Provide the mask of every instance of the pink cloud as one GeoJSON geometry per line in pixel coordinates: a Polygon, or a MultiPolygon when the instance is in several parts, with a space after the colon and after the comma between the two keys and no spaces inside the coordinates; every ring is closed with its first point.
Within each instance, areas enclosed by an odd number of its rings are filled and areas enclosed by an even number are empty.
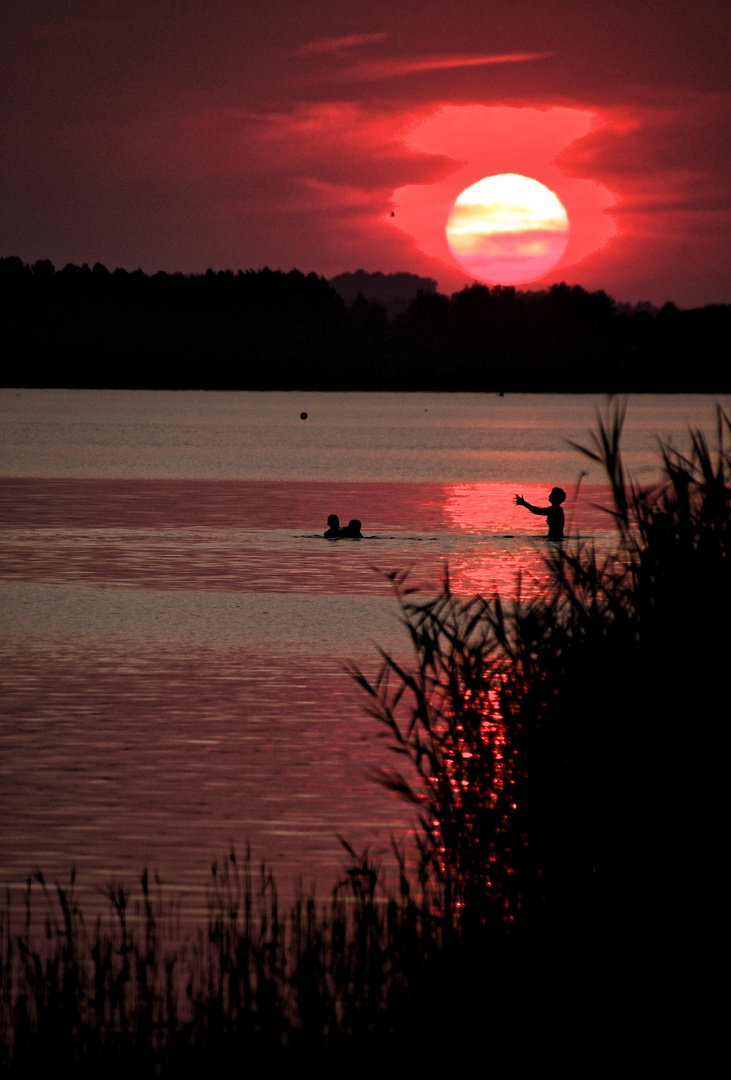
{"type": "Polygon", "coordinates": [[[462,55],[458,54],[445,56],[361,58],[350,66],[333,72],[319,72],[307,78],[310,82],[333,81],[345,83],[352,82],[372,82],[397,78],[403,76],[498,65],[522,64],[544,59],[554,55],[549,52],[512,52],[501,54],[462,55]]]}
{"type": "Polygon", "coordinates": [[[373,32],[369,33],[353,34],[332,38],[324,38],[309,42],[300,47],[297,51],[302,55],[322,53],[322,54],[345,55],[351,51],[368,45],[382,42],[388,36],[386,32],[373,32]]]}

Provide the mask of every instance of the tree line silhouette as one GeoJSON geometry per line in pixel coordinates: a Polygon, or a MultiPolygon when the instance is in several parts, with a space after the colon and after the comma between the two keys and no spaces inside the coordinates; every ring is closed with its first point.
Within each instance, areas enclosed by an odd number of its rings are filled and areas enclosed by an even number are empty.
{"type": "MultiPolygon", "coordinates": [[[[438,293],[430,279],[407,304],[388,305],[381,280],[383,303],[359,295],[347,300],[325,278],[297,271],[208,271],[201,275],[132,272],[69,264],[58,271],[48,259],[25,265],[19,257],[0,258],[0,333],[7,386],[52,387],[214,389],[410,390],[500,392],[728,392],[731,387],[729,356],[731,304],[683,310],[668,302],[659,311],[648,304],[619,305],[603,291],[592,292],[564,283],[534,292],[475,284],[449,297],[438,293]]],[[[362,275],[366,278],[403,279],[411,275],[362,275]]]]}

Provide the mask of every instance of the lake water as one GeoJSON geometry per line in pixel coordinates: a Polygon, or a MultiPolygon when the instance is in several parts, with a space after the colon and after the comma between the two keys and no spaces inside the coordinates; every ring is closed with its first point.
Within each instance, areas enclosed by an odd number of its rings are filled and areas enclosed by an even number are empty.
{"type": "MultiPolygon", "coordinates": [[[[411,581],[428,593],[437,589],[447,563],[455,590],[511,595],[520,572],[524,593],[541,587],[544,522],[512,504],[515,491],[542,505],[554,483],[566,488],[568,528],[602,548],[612,544],[611,521],[592,504],[605,496],[601,474],[567,442],[585,442],[603,400],[586,396],[145,392],[0,390],[0,595],[2,606],[0,749],[0,884],[21,884],[34,865],[63,880],[73,863],[89,896],[115,881],[132,882],[145,865],[158,869],[168,894],[195,916],[203,910],[210,863],[234,846],[271,862],[286,892],[299,877],[327,891],[343,865],[339,833],[357,848],[381,849],[408,828],[409,812],[369,776],[389,753],[358,689],[342,669],[348,659],[374,674],[379,646],[403,653],[407,644],[386,572],[411,567],[411,581]],[[328,513],[363,520],[363,542],[322,540],[328,513]]],[[[682,444],[689,425],[714,429],[714,398],[686,395],[629,399],[624,442],[626,462],[639,481],[655,475],[657,436],[682,444]]]]}

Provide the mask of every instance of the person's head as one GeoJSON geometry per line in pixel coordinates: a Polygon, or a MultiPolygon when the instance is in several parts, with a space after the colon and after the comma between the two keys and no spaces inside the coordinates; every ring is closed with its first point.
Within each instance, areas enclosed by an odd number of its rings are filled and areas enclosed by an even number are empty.
{"type": "Polygon", "coordinates": [[[361,521],[357,519],[351,519],[347,527],[349,533],[353,533],[355,534],[360,533],[361,529],[361,521]]]}
{"type": "Polygon", "coordinates": [[[554,487],[549,495],[549,502],[553,505],[559,505],[566,500],[566,494],[564,490],[558,487],[554,487]]]}
{"type": "Polygon", "coordinates": [[[329,528],[334,529],[339,528],[339,517],[335,514],[330,514],[327,519],[327,524],[329,528]]]}

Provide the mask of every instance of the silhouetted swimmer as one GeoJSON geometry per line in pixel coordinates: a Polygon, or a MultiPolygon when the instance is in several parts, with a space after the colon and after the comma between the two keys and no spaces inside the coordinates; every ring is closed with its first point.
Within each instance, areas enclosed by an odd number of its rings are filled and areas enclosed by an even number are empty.
{"type": "Polygon", "coordinates": [[[338,515],[330,514],[327,520],[328,528],[324,535],[325,538],[330,539],[335,539],[343,536],[343,531],[340,527],[338,515]]]}
{"type": "Polygon", "coordinates": [[[361,521],[357,519],[351,519],[347,526],[342,529],[341,534],[342,538],[362,539],[361,526],[361,521]]]}
{"type": "Polygon", "coordinates": [[[525,501],[522,496],[516,495],[515,500],[516,505],[525,507],[533,514],[544,516],[547,518],[549,540],[562,540],[564,536],[565,515],[561,505],[566,499],[566,493],[562,488],[554,487],[549,495],[550,506],[543,508],[534,506],[525,501]]]}

